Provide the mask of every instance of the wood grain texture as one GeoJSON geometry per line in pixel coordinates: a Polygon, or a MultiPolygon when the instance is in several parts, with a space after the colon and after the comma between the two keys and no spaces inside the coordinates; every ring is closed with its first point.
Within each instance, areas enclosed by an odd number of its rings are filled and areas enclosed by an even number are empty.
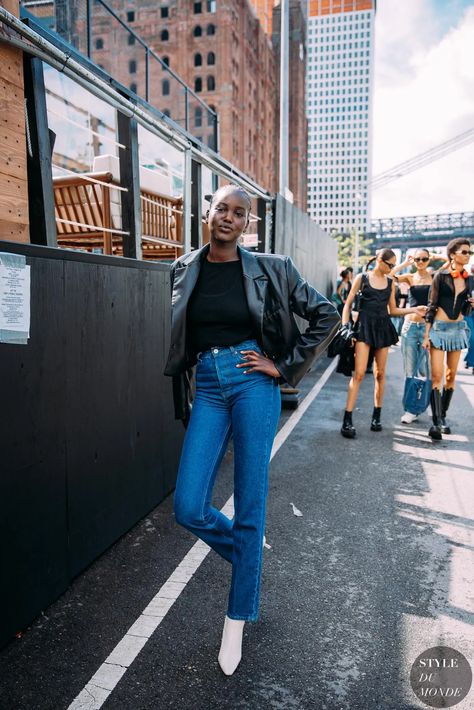
{"type": "MultiPolygon", "coordinates": [[[[23,53],[19,50],[9,46],[5,43],[0,43],[0,141],[2,148],[0,155],[0,240],[29,242],[28,222],[29,224],[25,122],[23,73],[23,53]]],[[[3,8],[18,16],[19,5],[17,0],[2,0],[3,8]]]]}
{"type": "Polygon", "coordinates": [[[30,240],[29,235],[29,224],[25,223],[8,221],[0,219],[0,241],[3,240],[22,243],[29,243],[30,240]]]}
{"type": "Polygon", "coordinates": [[[0,172],[0,220],[7,222],[20,223],[24,224],[28,222],[28,194],[27,181],[0,172]]]}
{"type": "Polygon", "coordinates": [[[6,80],[20,88],[23,89],[23,66],[22,51],[16,48],[3,44],[0,47],[0,79],[6,80]]]}

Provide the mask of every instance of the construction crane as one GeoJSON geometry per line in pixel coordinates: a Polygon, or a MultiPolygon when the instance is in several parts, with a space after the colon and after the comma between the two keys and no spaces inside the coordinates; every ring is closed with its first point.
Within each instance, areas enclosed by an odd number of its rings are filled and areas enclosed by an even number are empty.
{"type": "Polygon", "coordinates": [[[474,127],[464,132],[406,161],[396,165],[374,177],[370,182],[369,186],[372,191],[382,188],[389,183],[421,168],[461,148],[474,141],[474,127]]]}

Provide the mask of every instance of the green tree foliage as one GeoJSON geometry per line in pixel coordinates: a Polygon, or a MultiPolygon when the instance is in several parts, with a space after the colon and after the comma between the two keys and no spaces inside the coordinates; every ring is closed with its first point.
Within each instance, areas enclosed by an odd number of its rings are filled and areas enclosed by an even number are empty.
{"type": "MultiPolygon", "coordinates": [[[[354,228],[348,232],[342,233],[337,233],[332,235],[336,240],[338,244],[338,259],[339,265],[345,268],[354,265],[356,234],[356,229],[354,228]]],[[[372,255],[372,239],[367,239],[361,231],[359,234],[359,263],[360,267],[364,267],[372,255]]]]}

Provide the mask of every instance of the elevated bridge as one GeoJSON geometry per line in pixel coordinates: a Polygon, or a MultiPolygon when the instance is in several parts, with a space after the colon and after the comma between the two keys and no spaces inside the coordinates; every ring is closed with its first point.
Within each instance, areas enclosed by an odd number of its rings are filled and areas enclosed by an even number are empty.
{"type": "Polygon", "coordinates": [[[398,248],[404,250],[422,245],[427,246],[445,246],[451,239],[462,236],[474,241],[474,212],[462,212],[404,217],[385,218],[372,221],[370,231],[365,235],[372,238],[375,248],[398,248]]]}

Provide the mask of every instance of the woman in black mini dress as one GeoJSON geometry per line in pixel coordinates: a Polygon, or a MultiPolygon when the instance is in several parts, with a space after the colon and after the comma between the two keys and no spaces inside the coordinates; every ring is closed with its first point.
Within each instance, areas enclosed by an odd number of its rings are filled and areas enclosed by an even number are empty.
{"type": "Polygon", "coordinates": [[[368,263],[376,262],[372,272],[357,275],[346,301],[342,317],[343,325],[349,326],[351,306],[355,298],[359,293],[359,317],[354,331],[355,345],[355,369],[350,382],[341,433],[345,438],[355,438],[356,432],[352,422],[352,412],[357,400],[360,385],[364,378],[371,349],[374,349],[374,408],[370,427],[372,431],[382,431],[380,419],[385,385],[385,370],[389,347],[398,342],[398,334],[389,316],[404,316],[412,312],[424,317],[427,307],[421,306],[402,309],[396,306],[394,281],[388,275],[396,265],[396,256],[392,250],[384,249],[368,263]]]}

